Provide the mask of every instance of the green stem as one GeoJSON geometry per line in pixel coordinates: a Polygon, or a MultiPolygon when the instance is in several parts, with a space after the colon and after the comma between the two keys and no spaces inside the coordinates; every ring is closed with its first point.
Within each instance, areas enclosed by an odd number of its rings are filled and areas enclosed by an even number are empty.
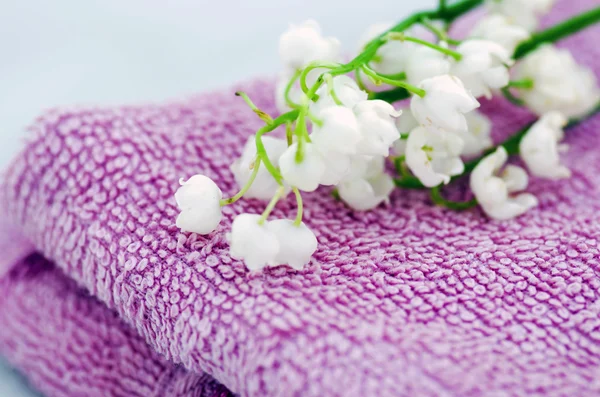
{"type": "Polygon", "coordinates": [[[462,55],[456,51],[452,50],[428,41],[414,37],[406,36],[402,33],[392,32],[387,36],[391,40],[395,40],[413,42],[430,48],[449,56],[453,57],[456,61],[460,61],[462,59],[462,55]]]}
{"type": "Polygon", "coordinates": [[[267,206],[259,219],[258,223],[260,224],[264,224],[264,223],[272,211],[279,200],[283,195],[285,192],[285,188],[284,186],[280,186],[277,190],[275,194],[267,206]]]}
{"type": "Polygon", "coordinates": [[[288,83],[285,90],[284,97],[285,100],[288,106],[293,109],[297,108],[301,105],[299,105],[293,102],[289,96],[290,94],[291,89],[301,74],[301,70],[297,70],[292,77],[288,83]]]}
{"type": "Polygon", "coordinates": [[[371,93],[369,89],[366,86],[362,78],[362,74],[360,69],[357,69],[355,72],[355,78],[358,85],[361,90],[366,92],[371,93]]]}
{"type": "Polygon", "coordinates": [[[564,21],[545,30],[533,34],[530,39],[520,44],[516,49],[513,55],[513,59],[519,59],[531,52],[543,43],[554,42],[580,31],[600,21],[600,7],[596,7],[564,21]]]}
{"type": "Polygon", "coordinates": [[[534,87],[534,82],[533,80],[529,78],[524,78],[526,79],[518,80],[514,80],[509,82],[508,87],[512,87],[526,89],[530,89],[534,87]]]}
{"type": "Polygon", "coordinates": [[[436,36],[439,41],[444,41],[450,44],[455,45],[461,44],[459,40],[451,39],[448,35],[446,31],[440,29],[433,25],[432,21],[427,18],[422,19],[419,23],[426,28],[436,36]]]}
{"type": "Polygon", "coordinates": [[[255,141],[257,151],[257,155],[265,166],[265,167],[274,178],[279,185],[283,185],[283,179],[280,173],[270,160],[262,141],[262,136],[274,130],[281,125],[282,125],[297,119],[299,112],[298,110],[293,110],[283,114],[272,121],[272,123],[265,125],[256,132],[255,141]]]}
{"type": "Polygon", "coordinates": [[[525,104],[523,100],[517,97],[511,92],[509,87],[505,87],[501,89],[501,91],[504,96],[508,101],[517,106],[525,106],[525,104]]]}
{"type": "Polygon", "coordinates": [[[448,208],[454,210],[463,211],[475,207],[478,203],[475,198],[469,201],[465,202],[460,202],[448,200],[444,198],[441,194],[441,186],[438,186],[431,189],[430,194],[432,200],[436,205],[448,208]]]}
{"type": "Polygon", "coordinates": [[[248,191],[255,179],[258,173],[260,167],[261,159],[257,156],[254,162],[253,166],[253,170],[247,182],[237,194],[229,198],[220,200],[220,206],[225,206],[234,203],[240,199],[248,191]]]}
{"type": "Polygon", "coordinates": [[[447,1],[445,0],[439,0],[439,2],[438,9],[439,13],[443,15],[446,11],[447,7],[447,1]]]}
{"type": "Polygon", "coordinates": [[[292,123],[291,121],[287,121],[286,124],[286,139],[288,147],[292,145],[293,143],[293,134],[292,123]]]}
{"type": "Polygon", "coordinates": [[[273,121],[272,117],[263,111],[258,108],[252,101],[246,93],[241,91],[239,91],[235,93],[236,96],[240,96],[248,105],[258,116],[263,121],[268,124],[272,123],[273,121]]]}
{"type": "Polygon", "coordinates": [[[300,111],[296,124],[296,132],[298,145],[297,150],[295,156],[295,160],[299,165],[303,160],[303,154],[305,140],[308,135],[306,124],[306,116],[308,112],[308,106],[303,106],[300,111]]]}
{"type": "MultiPolygon", "coordinates": [[[[320,68],[333,69],[339,68],[340,64],[334,63],[324,63],[316,61],[310,64],[301,72],[300,77],[300,83],[302,91],[308,96],[309,91],[310,91],[307,85],[306,80],[308,75],[312,70],[320,68]]],[[[313,99],[310,95],[308,99],[313,99]]]]}
{"type": "Polygon", "coordinates": [[[383,76],[379,74],[367,66],[363,65],[362,69],[366,75],[372,78],[376,85],[377,84],[384,83],[403,88],[409,92],[410,92],[423,98],[426,94],[426,91],[403,81],[390,79],[383,76]]]}
{"type": "Polygon", "coordinates": [[[298,226],[302,223],[303,215],[303,203],[302,199],[301,194],[298,188],[294,187],[292,189],[295,195],[297,203],[297,215],[295,221],[294,220],[294,225],[298,226]]]}
{"type": "Polygon", "coordinates": [[[329,93],[336,104],[342,106],[340,105],[344,105],[337,95],[334,88],[333,77],[331,74],[325,74],[324,78],[325,78],[327,85],[328,89],[328,93],[329,93]]]}

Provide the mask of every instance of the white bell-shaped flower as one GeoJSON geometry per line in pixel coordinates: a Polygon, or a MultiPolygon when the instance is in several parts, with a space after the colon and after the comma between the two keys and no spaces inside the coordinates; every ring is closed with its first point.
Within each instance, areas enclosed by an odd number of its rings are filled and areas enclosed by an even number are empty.
{"type": "Polygon", "coordinates": [[[322,156],[314,144],[306,142],[303,145],[303,152],[302,161],[298,162],[297,158],[298,144],[297,142],[289,146],[279,159],[279,163],[281,174],[286,182],[291,186],[294,186],[301,190],[309,192],[316,190],[324,175],[326,166],[322,156]]]}
{"type": "Polygon", "coordinates": [[[568,147],[558,144],[564,137],[563,127],[567,124],[567,120],[565,116],[559,112],[549,112],[541,117],[528,131],[520,143],[520,153],[522,158],[530,172],[536,176],[552,179],[559,179],[571,177],[571,171],[560,162],[560,152],[565,150],[568,147]]]}
{"type": "Polygon", "coordinates": [[[427,94],[422,98],[414,94],[411,103],[411,110],[420,125],[428,129],[443,132],[457,133],[468,129],[467,123],[464,114],[469,112],[479,107],[479,102],[475,99],[471,93],[466,90],[461,80],[454,76],[448,75],[443,75],[424,80],[419,87],[425,90],[427,94]]]}
{"type": "Polygon", "coordinates": [[[275,265],[282,265],[286,264],[297,270],[301,270],[310,260],[317,248],[317,240],[314,234],[303,222],[299,225],[295,225],[294,221],[286,219],[280,219],[269,222],[268,228],[277,238],[279,249],[274,261],[275,265]]]}
{"type": "Polygon", "coordinates": [[[338,186],[338,193],[341,199],[350,207],[355,210],[362,211],[370,210],[376,207],[381,203],[389,201],[389,196],[394,189],[395,185],[392,177],[382,172],[381,174],[367,179],[360,178],[340,183],[338,186]]]}
{"type": "Polygon", "coordinates": [[[352,208],[356,210],[363,211],[372,209],[376,207],[380,204],[389,200],[389,196],[395,187],[393,180],[389,175],[385,173],[385,158],[382,156],[356,156],[353,166],[351,177],[340,183],[337,187],[341,199],[352,208]]]}
{"type": "Polygon", "coordinates": [[[451,73],[460,79],[467,90],[470,90],[473,96],[491,98],[492,94],[492,90],[500,89],[508,85],[510,78],[508,68],[513,62],[508,51],[498,44],[492,41],[479,39],[470,39],[463,42],[457,47],[456,51],[462,55],[462,59],[452,64],[451,73]]]}
{"type": "Polygon", "coordinates": [[[367,100],[357,104],[353,109],[358,121],[361,137],[357,147],[358,154],[377,156],[375,155],[385,156],[389,155],[389,151],[393,143],[399,138],[400,134],[395,123],[395,119],[400,116],[401,112],[396,111],[393,106],[388,103],[381,100],[367,100]]]}
{"type": "MultiPolygon", "coordinates": [[[[361,90],[353,79],[346,75],[341,75],[333,78],[333,89],[335,94],[341,103],[341,106],[352,108],[358,103],[367,99],[368,95],[366,92],[361,90]]],[[[323,117],[321,113],[330,107],[339,105],[335,101],[329,90],[329,87],[325,82],[317,91],[319,98],[316,102],[311,105],[310,109],[313,114],[318,117],[323,117]]]]}
{"type": "Polygon", "coordinates": [[[600,91],[594,73],[589,69],[576,63],[570,52],[565,49],[559,49],[549,44],[542,46],[525,57],[518,65],[515,79],[533,79],[533,88],[520,90],[521,97],[530,108],[539,115],[552,111],[559,111],[569,118],[583,116],[592,110],[600,100],[600,91]]]}
{"type": "Polygon", "coordinates": [[[275,264],[277,255],[280,247],[277,237],[270,229],[267,222],[259,223],[260,215],[244,213],[236,216],[232,224],[231,231],[227,236],[230,246],[230,254],[233,258],[243,260],[247,268],[252,271],[261,269],[268,265],[275,264]]]}
{"type": "Polygon", "coordinates": [[[490,14],[481,18],[470,33],[470,37],[492,41],[502,46],[509,54],[513,54],[516,48],[520,43],[529,39],[531,35],[527,30],[520,26],[512,23],[506,16],[499,14],[490,14]]]}
{"type": "MultiPolygon", "coordinates": [[[[242,153],[241,157],[234,161],[230,168],[239,187],[243,187],[249,179],[252,173],[256,158],[256,149],[255,138],[251,137],[247,141],[242,153]]],[[[253,183],[243,196],[247,198],[255,198],[265,200],[270,200],[280,186],[264,166],[261,164],[253,183]]],[[[267,136],[263,136],[262,140],[268,156],[271,160],[274,166],[278,167],[279,158],[288,147],[287,142],[284,140],[267,136]]]]}
{"type": "Polygon", "coordinates": [[[498,13],[507,17],[509,21],[522,27],[529,31],[534,31],[538,25],[540,17],[549,12],[554,4],[555,0],[486,0],[486,4],[489,10],[493,13],[498,13]]]}
{"type": "MultiPolygon", "coordinates": [[[[373,60],[369,64],[373,70],[385,75],[394,75],[403,72],[406,68],[406,63],[411,56],[413,51],[417,48],[417,44],[410,42],[404,42],[397,40],[390,40],[378,48],[373,60]]],[[[360,40],[359,50],[360,53],[368,43],[385,32],[392,28],[394,24],[389,22],[375,24],[369,27],[360,40]]],[[[410,31],[406,31],[405,34],[412,35],[410,31]]]]}
{"type": "Polygon", "coordinates": [[[479,155],[485,150],[491,147],[493,143],[491,136],[492,124],[489,118],[482,113],[476,110],[475,110],[465,114],[469,131],[463,131],[456,134],[464,141],[463,149],[461,154],[464,156],[471,157],[479,155]]]}
{"type": "Polygon", "coordinates": [[[357,145],[362,138],[359,128],[359,123],[355,114],[350,108],[342,106],[332,106],[323,110],[319,115],[323,125],[314,125],[311,137],[312,142],[316,145],[323,154],[332,151],[347,154],[355,154],[357,151],[357,145]]]}
{"type": "Polygon", "coordinates": [[[317,22],[313,20],[308,20],[299,25],[291,25],[289,29],[281,35],[279,43],[279,54],[286,68],[294,70],[302,69],[311,62],[317,60],[335,62],[340,58],[340,44],[338,40],[334,38],[324,38],[321,33],[321,30],[317,22]]]}
{"type": "Polygon", "coordinates": [[[448,56],[439,51],[419,44],[410,54],[405,64],[406,81],[413,85],[418,85],[425,80],[448,74],[451,68],[451,63],[448,56]]]}
{"type": "Polygon", "coordinates": [[[522,191],[528,186],[528,176],[522,168],[512,165],[506,166],[504,172],[499,174],[499,170],[503,167],[508,158],[506,150],[501,145],[496,151],[482,159],[472,172],[470,179],[470,186],[478,202],[486,214],[494,219],[505,220],[517,217],[538,204],[536,197],[530,194],[524,193],[516,195],[510,194],[522,191]]]}
{"type": "Polygon", "coordinates": [[[333,151],[326,152],[321,152],[322,158],[325,165],[325,170],[319,182],[321,185],[330,186],[336,185],[348,177],[352,169],[353,159],[357,157],[356,155],[350,155],[333,151]]]}
{"type": "MultiPolygon", "coordinates": [[[[420,125],[410,110],[411,109],[400,109],[397,111],[401,112],[401,116],[396,119],[396,126],[400,134],[407,134],[414,129],[420,125]]],[[[407,139],[399,139],[393,143],[393,153],[397,156],[401,156],[405,154],[406,150],[407,139]]]]}
{"type": "Polygon", "coordinates": [[[450,182],[452,176],[461,174],[464,170],[464,164],[460,157],[464,144],[461,138],[455,134],[449,133],[438,133],[422,127],[416,127],[410,134],[407,141],[406,152],[406,164],[412,172],[421,182],[425,187],[433,187],[450,182]]]}
{"type": "Polygon", "coordinates": [[[183,232],[192,232],[200,234],[208,234],[216,229],[222,217],[220,202],[222,197],[222,193],[218,186],[209,178],[203,175],[195,175],[186,181],[180,180],[181,187],[175,192],[175,199],[179,208],[181,211],[176,220],[176,226],[180,228],[183,232]]]}

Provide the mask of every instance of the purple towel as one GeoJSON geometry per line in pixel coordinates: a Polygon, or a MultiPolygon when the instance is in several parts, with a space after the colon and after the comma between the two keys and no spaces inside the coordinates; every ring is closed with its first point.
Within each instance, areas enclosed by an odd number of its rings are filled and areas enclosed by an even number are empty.
{"type": "MultiPolygon", "coordinates": [[[[389,206],[365,213],[352,212],[323,189],[305,196],[305,222],[316,232],[320,247],[309,265],[300,272],[284,266],[251,275],[242,263],[230,258],[224,234],[237,212],[261,212],[264,204],[247,199],[224,209],[224,219],[218,230],[209,236],[181,233],[174,224],[177,211],[173,196],[179,178],[202,172],[217,181],[227,196],[237,190],[228,166],[261,122],[230,90],[159,106],[55,110],[37,120],[27,147],[8,170],[1,191],[4,220],[15,230],[8,235],[29,241],[12,258],[24,257],[31,245],[59,268],[54,268],[38,256],[27,256],[0,280],[0,351],[50,395],[121,395],[139,386],[139,394],[226,393],[207,374],[235,393],[244,396],[525,396],[548,395],[591,396],[600,394],[600,133],[600,116],[569,131],[567,141],[572,147],[565,160],[575,175],[564,182],[533,179],[529,189],[542,204],[514,221],[490,221],[478,210],[459,213],[432,206],[426,192],[396,190],[389,206]],[[99,393],[100,380],[112,388],[99,393]],[[131,367],[122,361],[131,356],[131,367]],[[76,290],[75,283],[89,291],[76,290]]],[[[508,135],[533,117],[499,99],[482,106],[495,122],[495,138],[508,135]]],[[[599,72],[598,26],[563,41],[579,61],[599,72]]],[[[271,83],[257,81],[243,87],[261,108],[275,114],[271,83]]],[[[554,22],[596,5],[598,0],[562,1],[548,20],[554,22]]],[[[276,218],[293,214],[296,202],[291,198],[280,202],[273,214],[276,218]]]]}

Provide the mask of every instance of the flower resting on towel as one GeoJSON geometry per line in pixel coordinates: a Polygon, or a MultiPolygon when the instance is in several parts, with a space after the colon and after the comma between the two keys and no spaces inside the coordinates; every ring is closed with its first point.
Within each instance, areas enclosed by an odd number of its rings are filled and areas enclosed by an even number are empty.
{"type": "Polygon", "coordinates": [[[317,248],[317,238],[309,227],[314,220],[303,209],[303,194],[326,188],[352,211],[385,211],[383,205],[395,205],[390,198],[395,188],[430,189],[432,203],[459,211],[479,205],[487,216],[500,221],[517,217],[537,206],[538,199],[525,191],[530,177],[522,167],[506,164],[509,155],[519,154],[533,176],[554,180],[570,177],[571,171],[561,163],[559,154],[567,147],[561,143],[568,118],[582,118],[600,109],[600,90],[592,72],[576,62],[572,55],[547,43],[576,31],[600,19],[598,12],[589,11],[551,28],[548,32],[534,32],[540,17],[549,10],[555,0],[489,0],[485,2],[491,14],[483,16],[463,42],[452,38],[446,27],[458,16],[474,7],[477,2],[462,0],[449,4],[441,1],[439,9],[414,15],[396,24],[377,24],[368,30],[355,57],[343,63],[338,39],[323,36],[319,26],[313,19],[291,27],[279,37],[279,52],[283,66],[275,91],[275,102],[281,114],[274,117],[256,106],[244,92],[237,93],[265,124],[243,144],[240,157],[229,167],[239,191],[224,199],[218,186],[206,176],[196,175],[181,184],[174,197],[181,212],[175,222],[182,232],[213,233],[222,219],[221,209],[243,198],[267,201],[263,214],[242,213],[233,218],[228,238],[232,258],[242,260],[251,272],[268,267],[286,265],[298,271],[308,264],[317,248]],[[477,110],[482,102],[500,94],[518,106],[526,106],[541,116],[539,120],[497,144],[492,140],[493,119],[477,110]],[[461,202],[446,200],[441,193],[441,187],[470,172],[471,201],[461,202]],[[268,219],[280,200],[287,199],[292,190],[297,206],[295,219],[268,219]],[[395,102],[408,98],[410,106],[397,106],[395,102]]]}

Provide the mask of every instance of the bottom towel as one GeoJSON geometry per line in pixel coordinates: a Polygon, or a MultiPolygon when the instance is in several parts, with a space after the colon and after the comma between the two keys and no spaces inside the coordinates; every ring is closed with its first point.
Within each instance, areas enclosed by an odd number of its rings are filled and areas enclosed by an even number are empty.
{"type": "Polygon", "coordinates": [[[0,278],[0,354],[6,356],[10,363],[26,374],[33,386],[47,396],[126,396],[155,397],[176,396],[209,397],[231,397],[232,393],[209,376],[191,373],[180,366],[166,362],[138,335],[113,312],[70,279],[51,263],[37,253],[31,253],[13,266],[11,271],[0,278]]]}

